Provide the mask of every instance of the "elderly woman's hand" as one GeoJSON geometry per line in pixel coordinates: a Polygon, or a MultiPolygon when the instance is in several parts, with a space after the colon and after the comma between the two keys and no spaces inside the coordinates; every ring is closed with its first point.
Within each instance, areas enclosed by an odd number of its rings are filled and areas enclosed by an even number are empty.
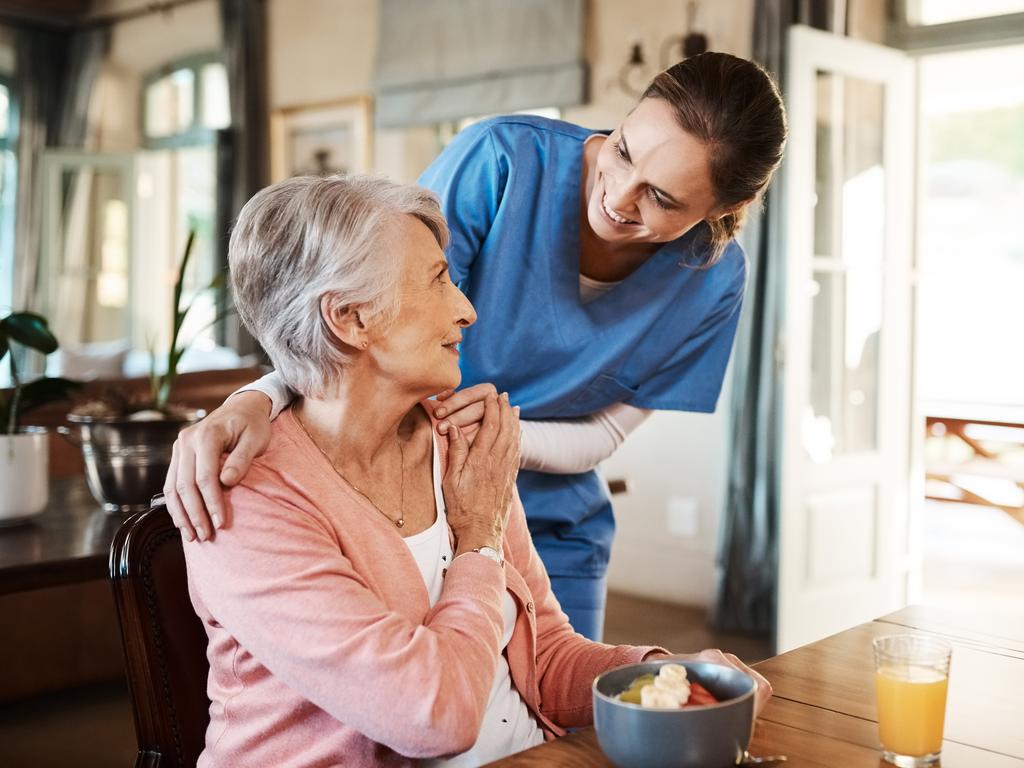
{"type": "Polygon", "coordinates": [[[227,524],[222,487],[235,485],[246,475],[253,460],[265,450],[270,440],[269,397],[259,392],[242,392],[233,396],[200,422],[183,430],[174,444],[172,458],[163,489],[165,502],[172,519],[186,540],[213,538],[214,530],[227,524]],[[228,456],[221,467],[221,455],[228,452],[228,456]]]}
{"type": "Polygon", "coordinates": [[[456,555],[486,546],[501,552],[506,519],[513,495],[519,465],[520,429],[517,409],[510,406],[507,394],[497,395],[492,392],[485,397],[483,419],[471,447],[461,428],[450,422],[441,422],[438,430],[448,438],[449,452],[448,467],[442,484],[446,505],[448,522],[457,540],[456,555]]]}
{"type": "Polygon", "coordinates": [[[490,383],[481,383],[458,391],[450,389],[439,393],[434,401],[430,402],[435,418],[444,420],[459,427],[468,444],[471,446],[482,423],[487,397],[498,395],[494,385],[490,383]]]}
{"type": "Polygon", "coordinates": [[[661,654],[648,656],[647,660],[655,658],[671,658],[689,661],[703,661],[736,668],[749,676],[754,680],[756,685],[755,700],[755,717],[759,715],[773,693],[772,687],[766,678],[752,668],[745,664],[736,655],[716,649],[706,649],[698,653],[690,654],[661,654]]]}

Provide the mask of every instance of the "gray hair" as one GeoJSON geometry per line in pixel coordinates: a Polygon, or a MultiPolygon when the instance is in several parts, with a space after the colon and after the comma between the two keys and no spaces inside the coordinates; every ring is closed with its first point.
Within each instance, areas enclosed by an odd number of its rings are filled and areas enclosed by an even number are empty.
{"type": "Polygon", "coordinates": [[[397,313],[401,263],[392,232],[402,216],[413,215],[428,227],[443,250],[448,243],[448,230],[435,194],[421,187],[397,184],[379,176],[337,175],[325,177],[305,176],[292,178],[261,190],[242,208],[230,238],[229,261],[235,303],[242,321],[267,352],[277,371],[292,390],[304,396],[325,397],[335,391],[354,350],[336,339],[322,320],[320,304],[323,296],[330,296],[334,307],[358,306],[362,320],[390,323],[397,313]]]}

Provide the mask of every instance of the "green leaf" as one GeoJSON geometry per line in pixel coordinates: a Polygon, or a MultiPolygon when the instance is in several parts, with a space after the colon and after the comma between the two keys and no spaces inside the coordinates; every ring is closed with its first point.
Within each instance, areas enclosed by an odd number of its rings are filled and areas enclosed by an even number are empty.
{"type": "MultiPolygon", "coordinates": [[[[178,344],[178,337],[185,317],[190,307],[181,308],[181,300],[185,275],[196,237],[196,232],[193,228],[189,233],[175,283],[173,295],[173,307],[171,335],[167,358],[167,370],[164,375],[165,379],[173,380],[177,373],[176,369],[177,361],[174,354],[178,344]]],[[[159,407],[166,403],[166,398],[169,394],[170,385],[162,384],[157,401],[159,407]]]]}
{"type": "Polygon", "coordinates": [[[185,276],[192,252],[194,243],[196,238],[196,230],[190,230],[187,239],[182,259],[174,286],[173,307],[176,313],[180,310],[181,296],[182,296],[185,276]]]}
{"type": "Polygon", "coordinates": [[[54,352],[58,347],[58,342],[49,329],[47,322],[42,316],[27,312],[11,313],[0,322],[9,338],[32,349],[48,354],[54,352]]]}
{"type": "Polygon", "coordinates": [[[23,385],[20,406],[19,410],[23,413],[47,403],[70,399],[72,393],[83,386],[80,382],[58,377],[44,377],[23,385]]]}
{"type": "Polygon", "coordinates": [[[222,288],[226,285],[227,275],[226,271],[221,271],[215,275],[204,289],[205,290],[218,290],[222,288]]]}

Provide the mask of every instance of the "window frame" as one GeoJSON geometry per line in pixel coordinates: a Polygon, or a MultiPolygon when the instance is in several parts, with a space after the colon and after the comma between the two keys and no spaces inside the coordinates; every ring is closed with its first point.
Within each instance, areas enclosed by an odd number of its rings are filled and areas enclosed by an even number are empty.
{"type": "Polygon", "coordinates": [[[202,96],[203,87],[201,73],[202,68],[208,64],[217,63],[227,66],[223,56],[215,51],[190,55],[171,61],[148,73],[144,76],[139,96],[139,116],[138,123],[141,140],[140,145],[142,149],[172,149],[208,145],[216,145],[218,129],[205,127],[201,124],[202,96]],[[146,132],[146,100],[149,89],[157,82],[179,70],[189,70],[193,73],[192,120],[191,125],[185,130],[168,136],[156,137],[148,136],[146,132]]]}
{"type": "Polygon", "coordinates": [[[1024,12],[983,17],[930,25],[914,24],[909,21],[908,13],[918,0],[892,0],[887,45],[902,50],[911,56],[1014,44],[1024,42],[1024,12]]]}
{"type": "MultiPolygon", "coordinates": [[[[13,157],[13,167],[3,169],[13,186],[9,206],[0,206],[0,243],[9,243],[9,253],[0,253],[0,310],[12,307],[14,299],[17,264],[16,222],[19,200],[17,192],[18,178],[18,161],[17,152],[20,123],[20,105],[13,76],[6,73],[0,73],[0,87],[6,88],[8,95],[8,131],[0,137],[0,153],[10,152],[13,157]]],[[[0,379],[4,379],[1,371],[0,379]]]]}

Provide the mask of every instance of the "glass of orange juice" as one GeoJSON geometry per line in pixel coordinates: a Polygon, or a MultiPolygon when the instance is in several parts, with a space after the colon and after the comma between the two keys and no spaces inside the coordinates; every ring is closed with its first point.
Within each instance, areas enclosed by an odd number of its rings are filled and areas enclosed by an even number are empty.
{"type": "Polygon", "coordinates": [[[902,768],[916,768],[933,764],[939,760],[943,734],[951,649],[949,643],[922,635],[900,634],[877,638],[873,642],[874,647],[879,730],[884,759],[902,768]]]}

